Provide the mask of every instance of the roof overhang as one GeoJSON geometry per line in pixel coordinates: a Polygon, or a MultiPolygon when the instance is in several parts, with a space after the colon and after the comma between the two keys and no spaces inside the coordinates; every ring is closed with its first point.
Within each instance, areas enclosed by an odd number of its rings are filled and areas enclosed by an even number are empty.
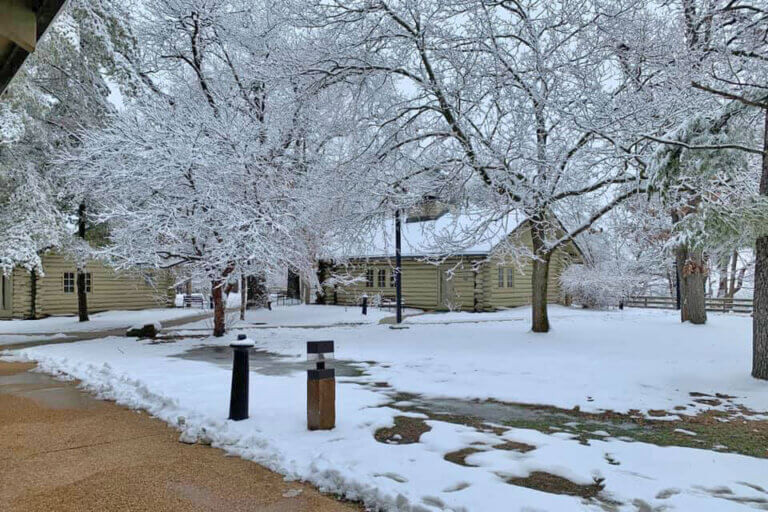
{"type": "Polygon", "coordinates": [[[68,0],[0,0],[0,95],[2,95],[29,55],[35,50],[37,43],[68,0]]]}

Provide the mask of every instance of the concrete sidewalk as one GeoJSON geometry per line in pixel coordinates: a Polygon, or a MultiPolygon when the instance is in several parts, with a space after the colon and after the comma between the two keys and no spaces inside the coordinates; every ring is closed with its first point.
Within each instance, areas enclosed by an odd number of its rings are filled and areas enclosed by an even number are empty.
{"type": "Polygon", "coordinates": [[[126,409],[109,402],[96,400],[77,389],[74,384],[59,382],[45,375],[28,371],[35,365],[0,362],[0,510],[10,511],[205,511],[322,512],[363,510],[357,505],[337,501],[304,484],[285,482],[282,477],[254,463],[225,455],[222,451],[206,446],[178,443],[178,432],[146,414],[126,409]]]}
{"type": "MultiPolygon", "coordinates": [[[[51,344],[69,343],[113,336],[124,336],[126,331],[130,324],[113,328],[90,331],[73,331],[65,333],[64,337],[57,339],[51,339],[51,335],[55,332],[31,333],[17,333],[20,335],[27,336],[33,339],[28,341],[5,344],[2,341],[2,335],[0,335],[0,351],[7,349],[13,350],[27,348],[35,346],[51,344]],[[41,339],[34,339],[37,335],[41,339]]],[[[199,314],[190,316],[161,321],[164,331],[187,324],[213,317],[211,311],[206,311],[199,314]]],[[[4,335],[11,336],[17,335],[16,333],[4,333],[4,335]]]]}

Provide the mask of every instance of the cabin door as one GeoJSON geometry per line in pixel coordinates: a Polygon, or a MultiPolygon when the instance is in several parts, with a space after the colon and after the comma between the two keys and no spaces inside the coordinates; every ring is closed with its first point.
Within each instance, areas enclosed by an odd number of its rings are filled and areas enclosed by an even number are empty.
{"type": "Polygon", "coordinates": [[[10,318],[12,315],[12,277],[3,275],[0,272],[0,318],[10,318]]]}
{"type": "Polygon", "coordinates": [[[439,307],[450,310],[455,310],[459,308],[454,288],[454,284],[456,279],[456,276],[445,270],[438,270],[440,279],[439,286],[439,307]]]}

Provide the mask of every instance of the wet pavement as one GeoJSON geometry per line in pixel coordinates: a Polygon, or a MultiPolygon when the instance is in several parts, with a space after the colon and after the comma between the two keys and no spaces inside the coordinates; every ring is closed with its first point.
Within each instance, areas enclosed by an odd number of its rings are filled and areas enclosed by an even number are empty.
{"type": "MultiPolygon", "coordinates": [[[[259,374],[271,376],[286,375],[298,372],[303,372],[311,367],[311,363],[294,357],[288,357],[258,349],[250,349],[249,354],[249,362],[250,370],[259,374]]],[[[225,346],[201,346],[187,351],[174,357],[191,360],[209,362],[225,368],[231,368],[233,356],[231,347],[225,346]]],[[[329,367],[335,368],[337,377],[356,377],[364,375],[359,363],[351,360],[333,360],[329,362],[329,367]]]]}
{"type": "Polygon", "coordinates": [[[73,382],[63,382],[33,371],[34,364],[0,362],[0,504],[2,512],[101,512],[106,511],[154,512],[175,511],[192,512],[216,510],[278,512],[328,512],[362,510],[358,505],[338,501],[305,484],[285,481],[283,477],[249,461],[227,456],[221,451],[208,446],[183,444],[178,441],[179,433],[162,422],[143,413],[120,407],[111,402],[98,400],[79,390],[73,382]]]}
{"type": "MultiPolygon", "coordinates": [[[[127,328],[131,325],[127,325],[121,327],[110,329],[90,331],[81,331],[64,333],[64,337],[50,338],[56,333],[24,333],[23,336],[27,336],[31,339],[22,343],[17,343],[4,345],[0,341],[0,351],[7,349],[11,350],[22,349],[37,346],[53,344],[70,343],[114,336],[124,336],[127,328]],[[38,335],[40,339],[33,339],[38,335]]],[[[165,321],[161,321],[164,331],[208,318],[212,316],[212,312],[207,312],[197,315],[184,317],[165,321]]],[[[7,333],[7,335],[13,336],[15,333],[7,333]]]]}

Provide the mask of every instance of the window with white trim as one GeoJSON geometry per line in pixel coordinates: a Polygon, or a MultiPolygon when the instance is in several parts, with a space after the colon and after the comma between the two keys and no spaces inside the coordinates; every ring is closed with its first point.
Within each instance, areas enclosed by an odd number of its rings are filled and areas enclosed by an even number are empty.
{"type": "Polygon", "coordinates": [[[64,293],[74,293],[76,285],[75,276],[75,272],[65,272],[63,276],[63,289],[64,293]]]}

